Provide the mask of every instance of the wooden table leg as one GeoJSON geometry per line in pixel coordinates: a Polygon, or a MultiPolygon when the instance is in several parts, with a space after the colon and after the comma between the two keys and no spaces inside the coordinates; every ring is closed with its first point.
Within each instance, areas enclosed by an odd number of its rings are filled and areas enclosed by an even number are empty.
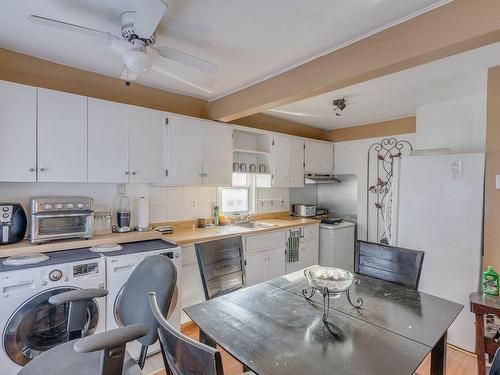
{"type": "Polygon", "coordinates": [[[446,374],[446,366],[447,344],[447,333],[445,332],[441,338],[432,350],[431,355],[431,375],[442,375],[446,374]]]}
{"type": "Polygon", "coordinates": [[[484,334],[484,321],[483,314],[479,313],[475,313],[475,319],[476,339],[476,343],[475,348],[477,360],[478,375],[485,375],[486,373],[485,353],[484,334]]]}

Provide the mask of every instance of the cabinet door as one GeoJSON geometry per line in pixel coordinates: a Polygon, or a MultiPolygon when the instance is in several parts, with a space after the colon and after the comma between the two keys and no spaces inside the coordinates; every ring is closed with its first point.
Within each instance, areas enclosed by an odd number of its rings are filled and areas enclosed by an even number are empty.
{"type": "Polygon", "coordinates": [[[273,139],[272,160],[272,187],[288,187],[290,180],[290,137],[276,135],[273,139]]]}
{"type": "Polygon", "coordinates": [[[7,182],[31,182],[36,181],[36,88],[2,81],[0,83],[0,157],[0,181],[7,182]]]}
{"type": "Polygon", "coordinates": [[[265,281],[269,279],[269,261],[270,251],[266,250],[257,252],[254,253],[246,254],[246,286],[251,286],[265,281]]]}
{"type": "Polygon", "coordinates": [[[309,140],[305,140],[305,173],[333,173],[333,144],[330,143],[320,142],[309,140]]]}
{"type": "Polygon", "coordinates": [[[302,268],[304,268],[319,264],[319,246],[318,239],[314,239],[316,240],[303,241],[300,246],[300,255],[301,261],[300,261],[302,268]]]}
{"type": "Polygon", "coordinates": [[[45,182],[87,182],[87,97],[39,88],[38,93],[38,181],[45,182]]]}
{"type": "Polygon", "coordinates": [[[304,140],[300,138],[290,138],[290,170],[289,187],[304,187],[304,140]]]}
{"type": "Polygon", "coordinates": [[[123,104],[92,98],[88,98],[88,182],[98,182],[127,183],[129,170],[128,165],[128,131],[127,116],[128,106],[123,104]]]}
{"type": "Polygon", "coordinates": [[[282,276],[286,273],[286,268],[285,247],[283,246],[281,247],[272,249],[267,251],[268,253],[268,275],[267,280],[268,280],[282,276]]]}
{"type": "Polygon", "coordinates": [[[129,149],[129,182],[134,183],[161,183],[163,178],[162,147],[162,130],[165,125],[167,115],[162,112],[133,106],[129,106],[128,115],[129,141],[128,145],[129,149]]]}
{"type": "Polygon", "coordinates": [[[230,126],[222,125],[212,122],[201,122],[204,134],[203,141],[203,157],[202,161],[203,167],[203,185],[222,186],[232,186],[233,139],[232,136],[233,130],[230,126]]]}
{"type": "Polygon", "coordinates": [[[164,164],[167,172],[164,181],[166,185],[180,186],[198,186],[202,184],[202,129],[199,122],[187,117],[177,116],[169,114],[168,117],[169,121],[164,132],[164,144],[167,148],[164,152],[164,164]]]}

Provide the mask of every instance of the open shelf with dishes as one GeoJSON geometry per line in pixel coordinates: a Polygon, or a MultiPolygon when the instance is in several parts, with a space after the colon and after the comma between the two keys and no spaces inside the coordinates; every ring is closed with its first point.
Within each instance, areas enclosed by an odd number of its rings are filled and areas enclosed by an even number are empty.
{"type": "Polygon", "coordinates": [[[239,130],[235,130],[233,134],[233,172],[240,173],[269,174],[271,169],[271,160],[272,138],[270,134],[264,134],[248,132],[239,130]]]}

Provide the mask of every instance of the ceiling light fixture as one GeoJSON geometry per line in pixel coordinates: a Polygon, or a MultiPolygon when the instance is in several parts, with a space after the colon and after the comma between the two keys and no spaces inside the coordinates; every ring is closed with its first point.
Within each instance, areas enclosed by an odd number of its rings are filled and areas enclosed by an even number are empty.
{"type": "Polygon", "coordinates": [[[346,108],[346,99],[344,98],[340,98],[342,99],[334,99],[332,103],[334,107],[333,110],[336,115],[337,116],[341,116],[341,112],[346,108]]]}
{"type": "Polygon", "coordinates": [[[134,48],[127,51],[123,54],[123,61],[128,70],[134,73],[140,74],[148,71],[151,69],[152,65],[151,57],[147,54],[146,49],[146,44],[141,40],[137,39],[133,41],[134,48]]]}

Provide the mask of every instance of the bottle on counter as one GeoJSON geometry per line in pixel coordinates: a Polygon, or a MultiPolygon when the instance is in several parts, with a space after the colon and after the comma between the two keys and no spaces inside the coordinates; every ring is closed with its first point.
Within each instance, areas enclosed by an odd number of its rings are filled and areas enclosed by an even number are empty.
{"type": "Polygon", "coordinates": [[[482,290],[484,294],[492,295],[494,296],[498,296],[499,294],[499,274],[494,271],[493,266],[489,265],[487,271],[483,272],[482,285],[482,290]]]}
{"type": "Polygon", "coordinates": [[[118,207],[117,212],[117,232],[127,232],[131,231],[130,223],[131,221],[130,202],[130,198],[125,195],[119,197],[120,198],[118,207]]]}
{"type": "Polygon", "coordinates": [[[216,226],[220,225],[219,224],[219,206],[215,205],[213,209],[213,224],[216,226]]]}

